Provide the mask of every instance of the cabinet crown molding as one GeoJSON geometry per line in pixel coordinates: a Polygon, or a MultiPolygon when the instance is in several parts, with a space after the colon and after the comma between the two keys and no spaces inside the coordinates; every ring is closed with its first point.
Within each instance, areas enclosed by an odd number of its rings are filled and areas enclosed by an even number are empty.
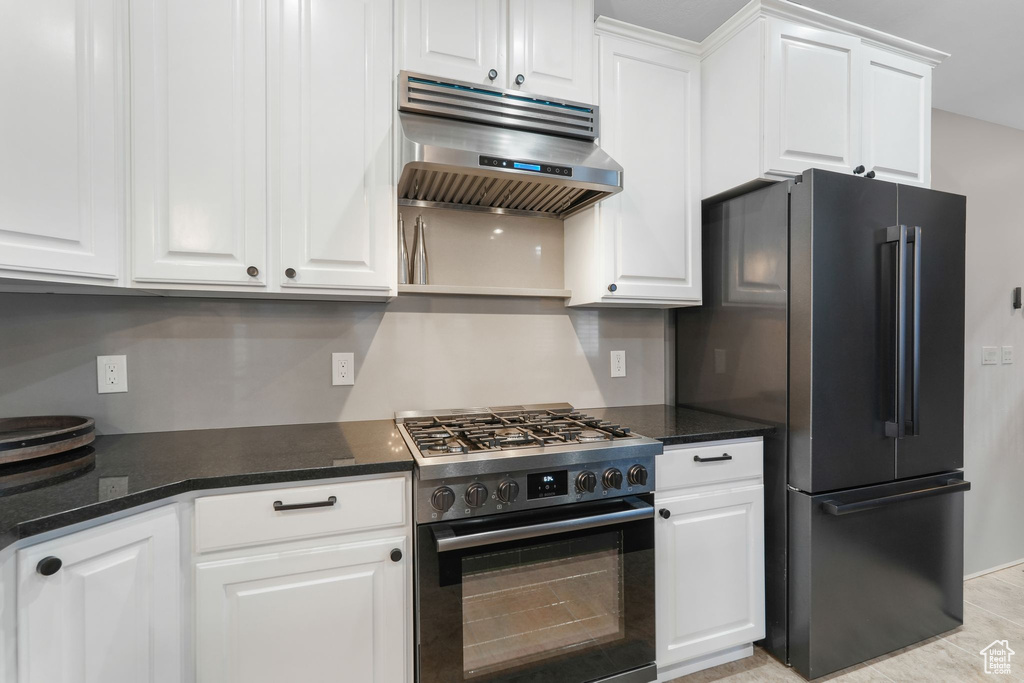
{"type": "Polygon", "coordinates": [[[805,25],[834,31],[858,37],[867,44],[906,56],[934,67],[949,57],[948,53],[869,27],[836,17],[814,9],[785,0],[752,0],[700,43],[700,56],[705,57],[712,53],[748,24],[760,18],[773,17],[797,22],[805,25]]]}
{"type": "Polygon", "coordinates": [[[594,26],[596,34],[600,36],[612,36],[677,51],[700,57],[702,52],[700,43],[651,29],[638,26],[602,15],[595,20],[594,26]]]}

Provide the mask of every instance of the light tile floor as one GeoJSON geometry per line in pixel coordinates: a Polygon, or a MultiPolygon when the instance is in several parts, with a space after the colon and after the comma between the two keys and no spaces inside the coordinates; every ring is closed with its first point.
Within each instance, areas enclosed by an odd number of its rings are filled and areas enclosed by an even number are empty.
{"type": "MultiPolygon", "coordinates": [[[[921,682],[934,683],[1001,680],[1024,681],[1024,563],[967,581],[964,588],[964,625],[952,631],[859,665],[816,680],[847,683],[888,683],[921,682]],[[1011,676],[993,676],[984,673],[981,649],[997,639],[1006,639],[1019,654],[1019,662],[1011,658],[1011,676]]],[[[671,683],[707,683],[726,680],[730,683],[800,681],[804,679],[759,648],[755,648],[754,656],[677,679],[671,683]]]]}

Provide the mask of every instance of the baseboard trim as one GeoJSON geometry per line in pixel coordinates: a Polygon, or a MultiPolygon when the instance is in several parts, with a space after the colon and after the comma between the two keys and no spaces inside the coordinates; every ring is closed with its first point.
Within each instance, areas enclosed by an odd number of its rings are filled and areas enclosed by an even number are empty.
{"type": "Polygon", "coordinates": [[[753,644],[747,644],[734,647],[668,666],[658,668],[658,682],[662,683],[709,668],[752,656],[753,652],[753,644]]]}
{"type": "Polygon", "coordinates": [[[1024,557],[1010,562],[970,574],[964,576],[964,580],[968,580],[1018,565],[1024,563],[1024,557]]]}

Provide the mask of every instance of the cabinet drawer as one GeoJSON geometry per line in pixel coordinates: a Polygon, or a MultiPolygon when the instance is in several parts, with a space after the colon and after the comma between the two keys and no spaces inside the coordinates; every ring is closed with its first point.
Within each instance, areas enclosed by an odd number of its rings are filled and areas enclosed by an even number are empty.
{"type": "Polygon", "coordinates": [[[763,470],[763,439],[723,441],[682,446],[668,446],[657,460],[657,479],[659,491],[748,478],[761,478],[763,470]]]}
{"type": "Polygon", "coordinates": [[[404,525],[407,521],[406,488],[403,476],[382,479],[358,481],[212,496],[197,499],[195,505],[196,550],[200,552],[348,532],[404,525]]]}

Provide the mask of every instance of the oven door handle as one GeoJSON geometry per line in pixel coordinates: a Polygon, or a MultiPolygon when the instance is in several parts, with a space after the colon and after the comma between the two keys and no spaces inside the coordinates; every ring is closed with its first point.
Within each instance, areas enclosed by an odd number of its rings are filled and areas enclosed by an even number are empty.
{"type": "Polygon", "coordinates": [[[539,537],[650,519],[654,518],[654,506],[639,499],[631,498],[626,500],[631,505],[630,509],[577,518],[573,518],[506,529],[500,529],[458,536],[449,525],[438,525],[434,530],[438,553],[514,541],[525,540],[539,537]]]}

